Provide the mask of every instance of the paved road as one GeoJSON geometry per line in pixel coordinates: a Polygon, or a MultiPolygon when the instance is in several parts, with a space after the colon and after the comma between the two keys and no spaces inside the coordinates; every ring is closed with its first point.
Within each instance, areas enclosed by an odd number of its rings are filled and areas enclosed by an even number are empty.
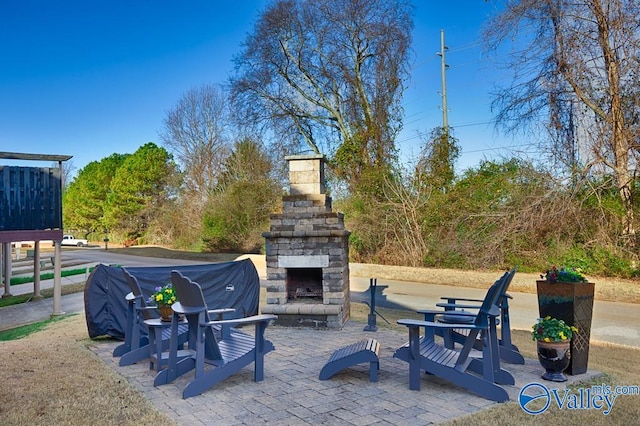
{"type": "MultiPolygon", "coordinates": [[[[122,255],[98,249],[86,248],[88,249],[68,250],[62,250],[62,264],[64,269],[66,264],[72,269],[94,266],[99,263],[112,264],[119,264],[125,266],[161,266],[195,264],[203,262],[169,259],[164,259],[122,255]]],[[[10,306],[0,309],[0,330],[10,329],[21,325],[49,319],[53,312],[53,298],[47,298],[37,301],[32,301],[28,303],[10,306]]],[[[67,314],[84,312],[84,294],[80,292],[63,296],[61,300],[61,312],[67,314]]],[[[11,295],[33,294],[33,283],[24,284],[11,286],[11,295]]],[[[86,281],[88,274],[80,274],[61,278],[62,286],[86,281]]],[[[14,269],[24,274],[33,275],[32,267],[21,262],[16,262],[14,269]]],[[[41,289],[53,288],[53,280],[41,280],[41,289]]],[[[4,294],[4,286],[0,290],[0,294],[4,294]]]]}
{"type": "Polygon", "coordinates": [[[69,250],[63,250],[62,255],[63,261],[66,259],[76,261],[81,261],[90,264],[104,263],[105,264],[118,264],[126,267],[139,266],[165,266],[178,265],[199,264],[204,262],[199,261],[195,261],[172,259],[145,257],[121,254],[101,248],[89,248],[69,250]]]}
{"type": "MultiPolygon", "coordinates": [[[[390,280],[378,280],[379,291],[384,286],[381,297],[376,299],[377,306],[394,308],[421,309],[432,307],[439,302],[441,296],[450,296],[483,298],[486,290],[390,280]]],[[[596,301],[594,305],[591,339],[618,344],[640,347],[640,305],[623,303],[596,301]]],[[[63,250],[63,261],[79,261],[91,266],[98,263],[117,264],[125,266],[160,266],[203,263],[196,261],[186,261],[125,255],[94,248],[95,249],[63,250]]],[[[514,297],[510,304],[512,327],[516,329],[529,330],[538,315],[536,294],[517,293],[509,292],[514,297]]],[[[351,276],[352,300],[357,301],[371,301],[368,291],[370,278],[351,276]]],[[[65,298],[62,304],[62,310],[68,312],[84,309],[79,303],[80,298],[77,295],[72,308],[65,298]]],[[[252,257],[264,284],[265,273],[264,257],[252,257]]],[[[0,315],[0,328],[8,328],[1,325],[7,317],[6,311],[0,315]]],[[[13,294],[21,294],[15,286],[11,286],[13,294]]],[[[22,293],[32,291],[32,287],[25,285],[25,289],[22,293]]],[[[41,287],[45,288],[51,284],[45,281],[41,287]]],[[[53,311],[48,309],[49,314],[53,311]]]]}

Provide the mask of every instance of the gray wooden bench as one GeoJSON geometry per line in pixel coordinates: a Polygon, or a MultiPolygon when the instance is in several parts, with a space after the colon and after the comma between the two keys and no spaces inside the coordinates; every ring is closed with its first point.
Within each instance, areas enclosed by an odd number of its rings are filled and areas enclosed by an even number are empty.
{"type": "Polygon", "coordinates": [[[370,362],[370,382],[378,382],[379,359],[378,357],[380,346],[377,340],[370,338],[355,343],[339,349],[334,352],[322,369],[319,376],[319,380],[327,380],[340,371],[351,366],[366,362],[370,362]]]}

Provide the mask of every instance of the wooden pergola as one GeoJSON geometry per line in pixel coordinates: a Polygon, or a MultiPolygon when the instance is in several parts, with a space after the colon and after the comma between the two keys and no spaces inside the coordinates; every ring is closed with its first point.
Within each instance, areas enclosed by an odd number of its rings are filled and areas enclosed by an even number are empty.
{"type": "Polygon", "coordinates": [[[53,315],[61,315],[61,242],[63,233],[62,224],[62,204],[61,193],[62,163],[73,157],[68,155],[39,154],[4,152],[0,152],[0,160],[18,160],[58,162],[58,169],[47,168],[0,166],[0,242],[2,246],[2,254],[0,258],[0,278],[4,277],[4,297],[11,296],[10,283],[12,273],[11,242],[34,241],[34,290],[33,295],[34,299],[41,298],[40,289],[40,241],[46,240],[54,242],[54,294],[53,315]],[[51,170],[54,174],[41,175],[46,170],[51,170]]]}

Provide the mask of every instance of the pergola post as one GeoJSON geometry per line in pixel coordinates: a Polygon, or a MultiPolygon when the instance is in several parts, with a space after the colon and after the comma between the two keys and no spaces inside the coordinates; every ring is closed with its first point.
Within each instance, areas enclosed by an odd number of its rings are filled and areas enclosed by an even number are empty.
{"type": "Polygon", "coordinates": [[[40,241],[34,241],[34,284],[33,299],[37,300],[42,298],[41,292],[40,271],[41,273],[40,254],[40,241]]]}
{"type": "Polygon", "coordinates": [[[12,296],[10,289],[11,271],[12,267],[11,256],[11,242],[3,242],[2,245],[2,256],[0,256],[0,260],[2,264],[3,270],[4,282],[4,293],[2,297],[8,297],[12,296]]]}
{"type": "Polygon", "coordinates": [[[53,311],[52,316],[64,315],[61,309],[61,242],[62,241],[58,240],[54,242],[55,249],[54,262],[54,281],[53,300],[53,311]]]}

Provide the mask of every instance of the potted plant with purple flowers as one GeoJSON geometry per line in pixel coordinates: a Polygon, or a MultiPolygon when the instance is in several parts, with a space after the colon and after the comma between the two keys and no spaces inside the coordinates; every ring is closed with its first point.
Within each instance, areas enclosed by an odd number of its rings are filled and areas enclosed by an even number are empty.
{"type": "Polygon", "coordinates": [[[150,296],[149,301],[150,304],[155,304],[160,312],[163,321],[171,321],[172,313],[171,305],[177,301],[176,295],[171,283],[161,286],[155,287],[155,292],[150,296]]]}
{"type": "Polygon", "coordinates": [[[552,268],[548,269],[545,274],[541,274],[540,277],[550,283],[565,282],[579,282],[586,283],[588,282],[585,276],[580,268],[572,268],[560,267],[552,266],[552,268]]]}

